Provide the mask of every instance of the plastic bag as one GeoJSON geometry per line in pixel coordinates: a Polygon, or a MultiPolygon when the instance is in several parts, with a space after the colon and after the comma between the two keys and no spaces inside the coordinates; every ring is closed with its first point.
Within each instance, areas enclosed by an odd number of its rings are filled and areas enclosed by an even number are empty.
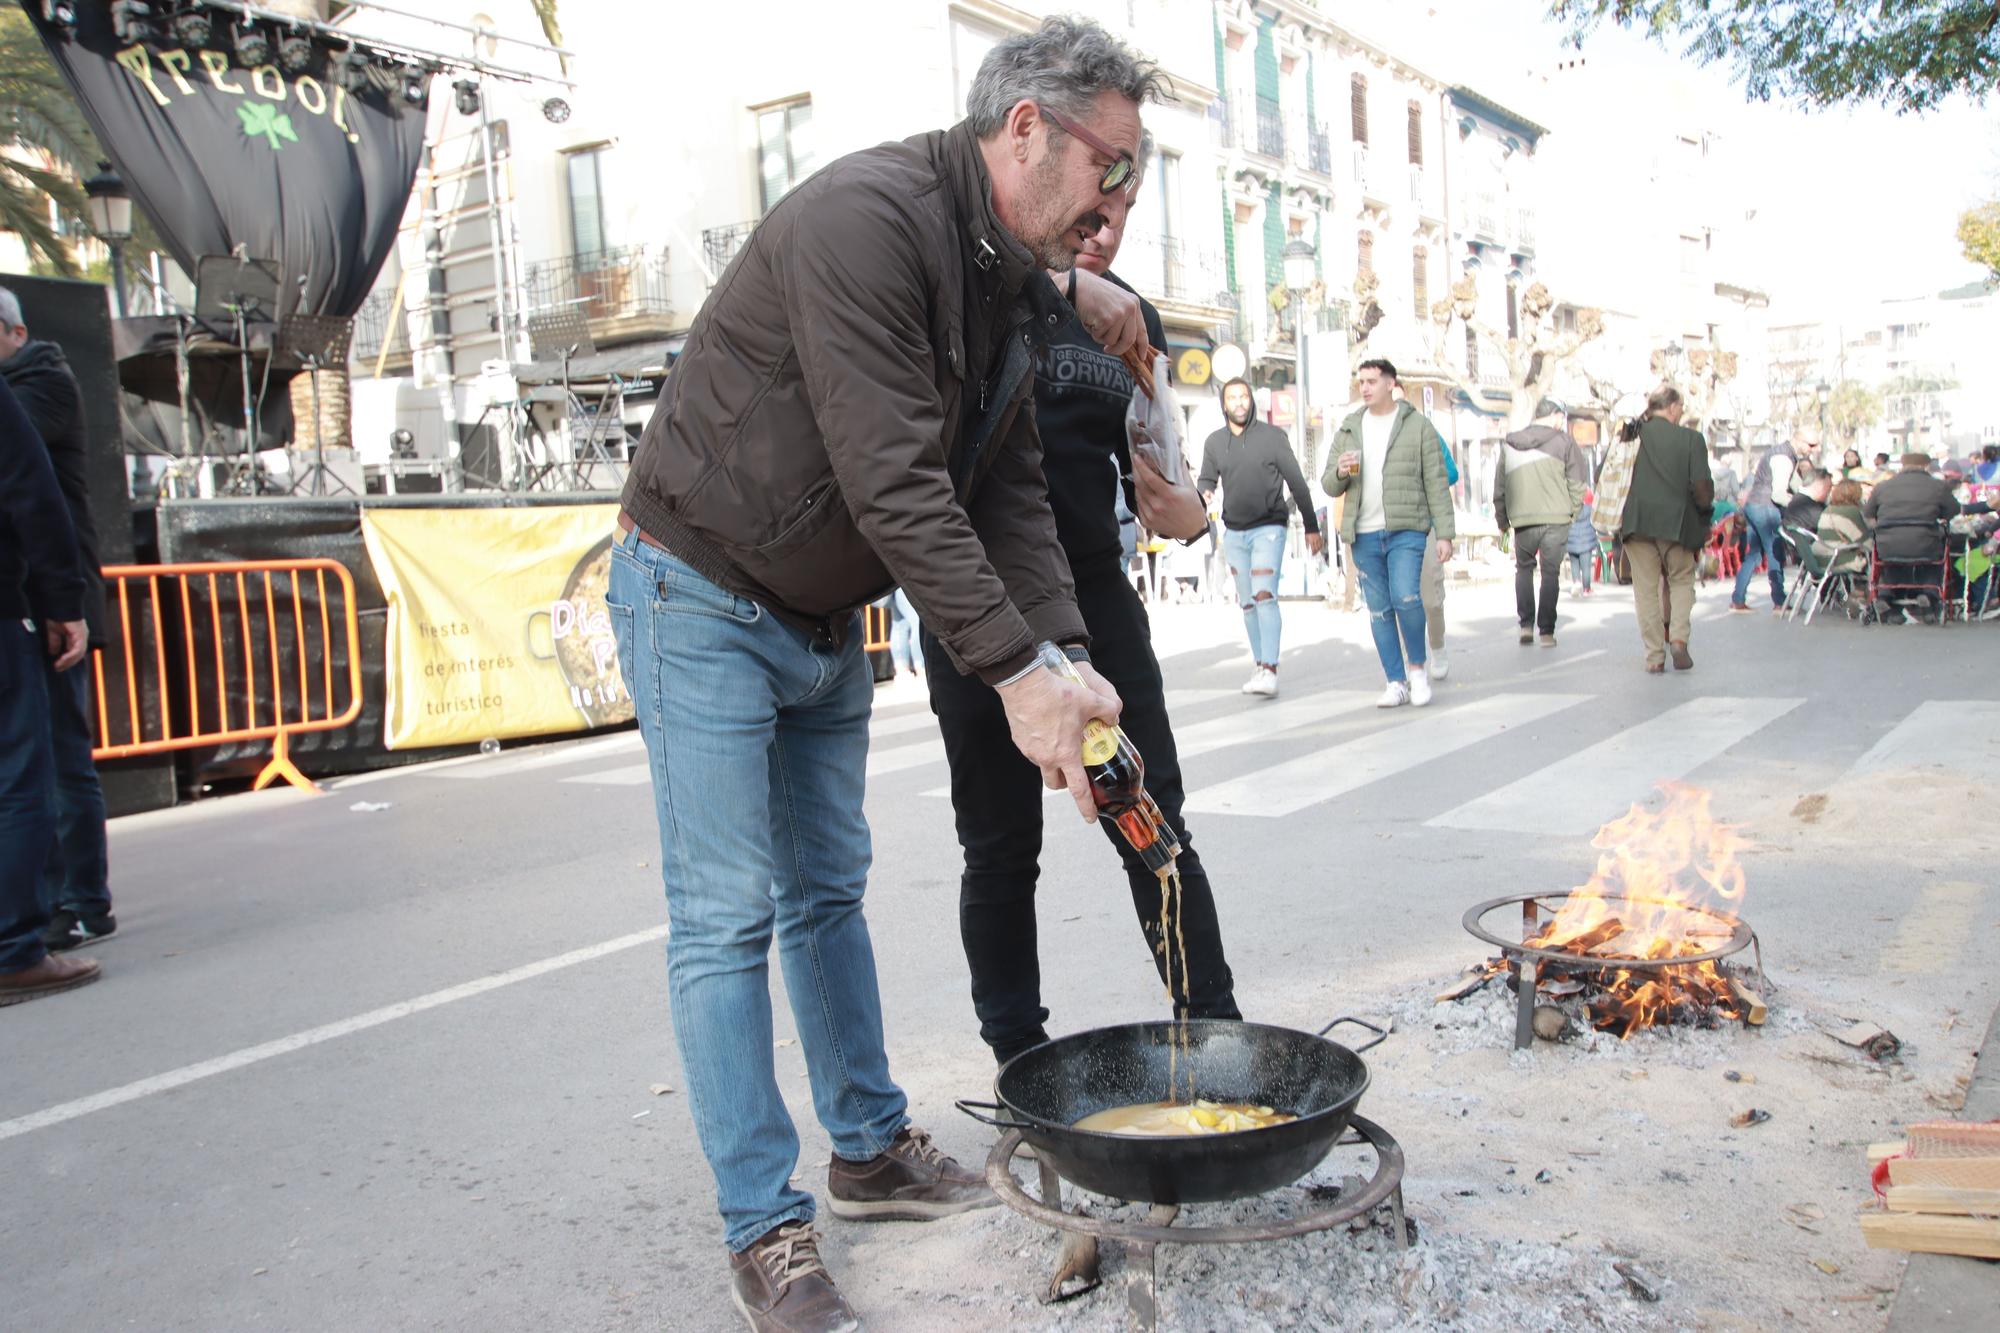
{"type": "Polygon", "coordinates": [[[1188,480],[1188,471],[1182,450],[1182,411],[1169,381],[1168,361],[1164,355],[1155,353],[1151,363],[1151,383],[1135,373],[1135,388],[1128,404],[1125,422],[1128,442],[1134,455],[1147,458],[1169,482],[1179,486],[1188,480]]]}

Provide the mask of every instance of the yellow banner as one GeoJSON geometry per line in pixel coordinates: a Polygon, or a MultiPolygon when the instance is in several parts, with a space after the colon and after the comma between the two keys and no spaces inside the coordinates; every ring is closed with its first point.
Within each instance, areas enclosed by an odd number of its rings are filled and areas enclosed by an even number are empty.
{"type": "Polygon", "coordinates": [[[388,602],[386,744],[393,750],[581,730],[630,720],[635,714],[616,662],[615,645],[604,602],[616,508],[615,504],[505,509],[363,509],[362,524],[366,548],[388,602]]]}

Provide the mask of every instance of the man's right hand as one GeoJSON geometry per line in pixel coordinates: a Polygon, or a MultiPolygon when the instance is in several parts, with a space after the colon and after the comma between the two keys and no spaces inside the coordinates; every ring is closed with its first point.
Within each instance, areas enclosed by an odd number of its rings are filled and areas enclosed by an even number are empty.
{"type": "Polygon", "coordinates": [[[80,620],[65,622],[43,622],[46,649],[56,671],[68,670],[82,661],[88,650],[88,633],[86,621],[80,620]]]}
{"type": "Polygon", "coordinates": [[[1076,287],[1075,308],[1084,327],[1109,356],[1122,357],[1127,350],[1147,339],[1147,334],[1139,297],[1116,284],[1085,269],[1076,269],[1076,287]]]}
{"type": "Polygon", "coordinates": [[[1085,724],[1094,719],[1114,724],[1122,711],[1122,703],[1102,677],[1095,677],[1092,688],[1080,687],[1039,666],[1024,677],[997,690],[1005,710],[1013,740],[1023,755],[1040,768],[1046,785],[1051,790],[1067,788],[1086,822],[1095,822],[1098,814],[1083,767],[1082,747],[1085,724]]]}

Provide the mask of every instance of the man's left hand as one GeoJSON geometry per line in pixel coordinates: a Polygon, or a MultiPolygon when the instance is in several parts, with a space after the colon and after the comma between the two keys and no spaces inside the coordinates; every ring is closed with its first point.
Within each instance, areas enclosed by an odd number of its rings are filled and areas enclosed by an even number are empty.
{"type": "Polygon", "coordinates": [[[59,672],[68,670],[82,661],[88,650],[88,632],[86,622],[81,620],[67,622],[49,621],[43,623],[46,650],[55,670],[59,672]]]}
{"type": "Polygon", "coordinates": [[[1440,563],[1449,562],[1454,552],[1454,545],[1451,539],[1441,538],[1437,542],[1437,553],[1440,563]]]}
{"type": "Polygon", "coordinates": [[[1305,542],[1309,553],[1316,556],[1321,554],[1325,547],[1324,537],[1322,533],[1315,532],[1305,534],[1305,542]]]}
{"type": "Polygon", "coordinates": [[[1199,492],[1190,484],[1170,482],[1145,453],[1135,450],[1133,454],[1135,494],[1139,521],[1151,532],[1177,540],[1189,540],[1205,534],[1208,530],[1206,509],[1199,492]]]}

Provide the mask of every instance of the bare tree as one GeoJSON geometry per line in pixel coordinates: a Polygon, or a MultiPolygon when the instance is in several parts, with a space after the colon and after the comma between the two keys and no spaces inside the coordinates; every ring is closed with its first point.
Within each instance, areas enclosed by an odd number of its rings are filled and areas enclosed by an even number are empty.
{"type": "Polygon", "coordinates": [[[1479,317],[1477,283],[1469,274],[1454,285],[1449,298],[1433,304],[1431,315],[1435,333],[1433,360],[1469,398],[1477,401],[1482,387],[1467,377],[1451,353],[1451,334],[1455,325],[1471,329],[1476,338],[1496,351],[1506,371],[1511,398],[1508,414],[1509,429],[1517,429],[1530,423],[1540,400],[1553,389],[1558,375],[1585,345],[1603,334],[1602,312],[1593,307],[1577,309],[1573,329],[1559,330],[1550,316],[1556,304],[1544,284],[1537,281],[1520,294],[1517,325],[1520,336],[1508,337],[1479,317]]]}

